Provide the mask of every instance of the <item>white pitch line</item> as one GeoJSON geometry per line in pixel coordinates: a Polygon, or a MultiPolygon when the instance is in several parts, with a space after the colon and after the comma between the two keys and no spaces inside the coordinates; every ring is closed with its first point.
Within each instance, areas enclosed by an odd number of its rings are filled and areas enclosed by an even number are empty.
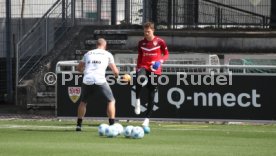
{"type": "MultiPolygon", "coordinates": [[[[76,127],[74,126],[48,126],[32,125],[13,125],[8,124],[4,125],[0,125],[0,129],[22,129],[26,128],[35,129],[73,129],[76,127]]],[[[85,129],[96,129],[96,127],[86,126],[85,125],[85,129]]]]}
{"type": "Polygon", "coordinates": [[[250,130],[251,131],[247,130],[231,130],[215,129],[208,129],[210,128],[206,129],[192,128],[156,128],[160,130],[178,131],[209,131],[224,132],[228,132],[226,133],[233,132],[239,132],[254,133],[276,133],[276,131],[260,131],[252,130],[254,131],[250,130]]]}

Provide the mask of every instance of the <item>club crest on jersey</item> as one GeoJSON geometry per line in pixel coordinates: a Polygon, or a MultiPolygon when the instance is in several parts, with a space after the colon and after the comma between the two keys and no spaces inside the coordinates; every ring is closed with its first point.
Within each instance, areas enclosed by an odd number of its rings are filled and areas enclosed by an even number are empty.
{"type": "Polygon", "coordinates": [[[158,44],[157,41],[154,41],[153,44],[155,46],[158,44]]]}
{"type": "Polygon", "coordinates": [[[70,100],[74,103],[75,103],[79,100],[81,93],[81,87],[68,87],[68,93],[70,100]]]}

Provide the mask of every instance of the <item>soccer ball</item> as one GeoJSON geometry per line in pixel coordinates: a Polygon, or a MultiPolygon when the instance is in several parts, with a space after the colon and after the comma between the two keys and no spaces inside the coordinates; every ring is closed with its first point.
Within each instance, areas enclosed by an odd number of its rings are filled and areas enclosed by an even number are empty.
{"type": "Polygon", "coordinates": [[[125,127],[124,132],[123,132],[125,137],[131,137],[131,133],[133,128],[135,127],[131,125],[128,125],[130,126],[125,127]]]}
{"type": "Polygon", "coordinates": [[[124,81],[129,82],[131,81],[131,76],[128,74],[124,74],[122,77],[124,81]]]}
{"type": "Polygon", "coordinates": [[[150,127],[146,126],[144,126],[143,129],[145,134],[149,134],[150,132],[150,127]]]}
{"type": "Polygon", "coordinates": [[[132,130],[131,135],[132,138],[136,139],[140,139],[144,137],[144,132],[143,128],[139,126],[135,126],[132,130]]]}
{"type": "Polygon", "coordinates": [[[123,134],[124,130],[123,126],[119,123],[115,123],[114,125],[117,129],[118,131],[118,135],[119,135],[123,134]]]}
{"type": "Polygon", "coordinates": [[[100,136],[104,136],[105,134],[106,129],[110,126],[109,125],[102,123],[104,124],[100,124],[98,128],[98,132],[100,136]]]}
{"type": "Polygon", "coordinates": [[[118,135],[119,134],[118,131],[117,127],[113,125],[110,126],[109,125],[107,129],[106,127],[105,134],[107,137],[114,137],[118,135]]]}

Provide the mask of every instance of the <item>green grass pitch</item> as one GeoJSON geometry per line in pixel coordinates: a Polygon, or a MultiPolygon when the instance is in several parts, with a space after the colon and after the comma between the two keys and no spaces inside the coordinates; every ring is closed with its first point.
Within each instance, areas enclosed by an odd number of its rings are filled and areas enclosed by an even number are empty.
{"type": "MultiPolygon", "coordinates": [[[[276,156],[276,125],[272,124],[262,125],[252,125],[247,124],[239,125],[228,125],[193,123],[186,123],[156,122],[151,123],[151,133],[146,135],[141,139],[131,139],[120,136],[113,138],[100,137],[97,132],[97,127],[102,122],[97,122],[90,120],[85,120],[82,132],[75,132],[75,120],[66,120],[62,121],[52,120],[42,120],[4,119],[0,121],[0,156],[276,156]]],[[[139,122],[122,122],[122,126],[131,125],[139,125],[139,122]]]]}

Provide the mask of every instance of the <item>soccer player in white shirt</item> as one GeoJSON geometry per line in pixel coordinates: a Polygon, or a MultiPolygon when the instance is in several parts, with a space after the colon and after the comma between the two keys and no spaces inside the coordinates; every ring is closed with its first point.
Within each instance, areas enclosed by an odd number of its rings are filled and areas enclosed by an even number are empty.
{"type": "Polygon", "coordinates": [[[114,59],[111,53],[105,50],[106,48],[106,40],[102,38],[99,38],[96,44],[97,48],[93,50],[87,52],[82,59],[77,67],[78,71],[83,72],[84,74],[81,95],[81,101],[78,108],[78,115],[76,131],[81,131],[82,124],[83,118],[85,115],[88,96],[96,92],[99,92],[104,95],[104,96],[108,102],[107,107],[107,115],[109,119],[109,125],[113,125],[115,121],[115,99],[113,95],[112,91],[106,80],[105,75],[106,69],[108,65],[113,72],[116,79],[119,75],[119,72],[117,67],[114,62],[114,59]]]}

